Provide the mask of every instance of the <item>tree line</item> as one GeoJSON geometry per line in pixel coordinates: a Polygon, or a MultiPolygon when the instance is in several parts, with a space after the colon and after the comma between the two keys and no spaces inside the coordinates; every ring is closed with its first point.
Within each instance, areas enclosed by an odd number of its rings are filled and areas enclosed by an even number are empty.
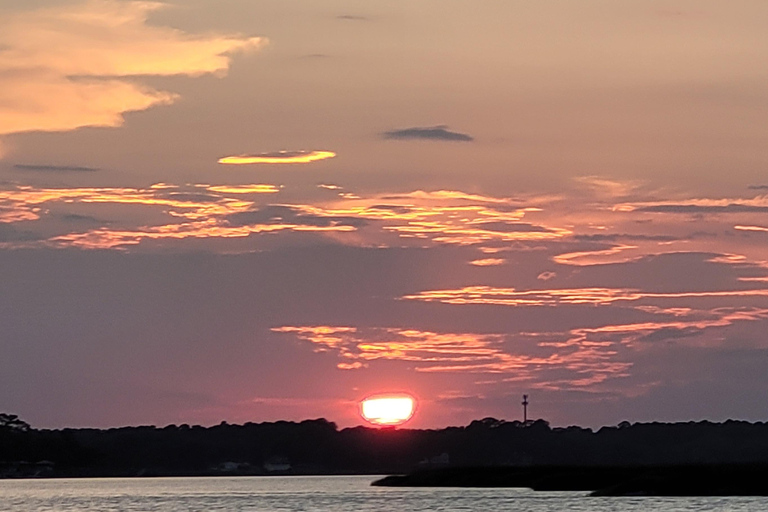
{"type": "Polygon", "coordinates": [[[104,429],[36,429],[12,414],[0,414],[0,477],[167,476],[297,474],[365,474],[402,473],[421,468],[459,466],[463,467],[561,465],[586,466],[768,463],[768,424],[738,421],[671,423],[623,423],[595,431],[577,426],[553,428],[544,420],[521,422],[484,418],[464,426],[425,430],[398,428],[379,429],[362,427],[340,429],[326,418],[295,422],[283,421],[232,425],[225,422],[209,427],[182,425],[128,427],[104,429]]]}

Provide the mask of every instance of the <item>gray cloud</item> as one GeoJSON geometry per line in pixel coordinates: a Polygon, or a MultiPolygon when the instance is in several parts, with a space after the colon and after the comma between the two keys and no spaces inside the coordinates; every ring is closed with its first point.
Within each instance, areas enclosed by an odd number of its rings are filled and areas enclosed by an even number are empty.
{"type": "Polygon", "coordinates": [[[575,235],[574,238],[579,241],[592,242],[613,242],[621,240],[648,241],[668,242],[680,240],[683,238],[664,235],[644,235],[624,234],[618,233],[616,234],[601,234],[575,235]]]}
{"type": "Polygon", "coordinates": [[[17,164],[13,166],[14,170],[41,172],[96,172],[101,170],[96,168],[81,166],[71,166],[49,165],[23,164],[17,164]]]}
{"type": "Polygon", "coordinates": [[[406,140],[436,140],[462,142],[469,142],[474,140],[473,136],[457,132],[449,131],[447,125],[440,125],[431,127],[414,127],[387,131],[382,134],[385,139],[406,140]]]}
{"type": "MultiPolygon", "coordinates": [[[[713,291],[734,289],[738,284],[737,275],[741,268],[735,269],[733,264],[716,263],[711,260],[722,255],[711,252],[677,252],[665,254],[648,255],[636,260],[613,264],[579,268],[579,272],[568,276],[568,287],[584,287],[631,288],[649,292],[664,293],[691,291],[713,291]]],[[[589,248],[576,246],[573,250],[585,250],[589,248]]]]}
{"type": "Polygon", "coordinates": [[[157,194],[158,197],[182,202],[211,203],[215,203],[221,200],[221,196],[212,194],[188,192],[170,192],[168,193],[161,193],[157,194]]]}
{"type": "Polygon", "coordinates": [[[498,221],[500,222],[486,222],[472,225],[472,227],[476,227],[483,230],[506,233],[529,232],[548,232],[552,231],[544,227],[526,223],[504,222],[498,221]]]}
{"type": "Polygon", "coordinates": [[[752,185],[748,187],[748,189],[753,190],[768,190],[768,185],[764,184],[760,185],[752,185]]]}
{"type": "Polygon", "coordinates": [[[74,223],[102,224],[105,224],[106,222],[95,217],[88,215],[75,214],[69,213],[71,214],[64,214],[59,217],[64,221],[74,223]]]}
{"type": "Polygon", "coordinates": [[[679,328],[673,327],[663,327],[640,337],[635,341],[642,342],[654,342],[669,341],[696,336],[702,333],[703,329],[692,327],[679,328]]]}
{"type": "Polygon", "coordinates": [[[231,226],[243,226],[259,224],[293,224],[306,226],[325,227],[343,225],[347,226],[360,227],[367,224],[367,220],[354,217],[336,216],[319,216],[302,213],[296,209],[289,206],[279,205],[269,205],[258,209],[229,215],[225,217],[231,226]]]}
{"type": "Polygon", "coordinates": [[[358,15],[340,15],[336,17],[336,19],[350,21],[368,21],[369,19],[370,18],[364,16],[358,15]]]}
{"type": "Polygon", "coordinates": [[[379,204],[377,205],[373,205],[368,208],[371,210],[380,210],[391,211],[396,213],[403,214],[410,212],[412,209],[411,207],[399,205],[393,205],[379,204]]]}
{"type": "Polygon", "coordinates": [[[15,242],[37,240],[40,238],[36,235],[28,231],[22,231],[4,223],[0,223],[0,243],[9,242],[15,242]]]}

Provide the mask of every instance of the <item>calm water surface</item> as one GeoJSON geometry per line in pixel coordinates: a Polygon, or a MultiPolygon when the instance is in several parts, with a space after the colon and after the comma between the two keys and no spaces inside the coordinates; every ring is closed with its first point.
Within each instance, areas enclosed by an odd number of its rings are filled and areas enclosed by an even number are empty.
{"type": "Polygon", "coordinates": [[[655,512],[706,511],[761,512],[768,511],[768,498],[590,498],[581,492],[538,493],[520,489],[393,488],[369,487],[374,477],[274,477],[50,480],[0,480],[0,512],[219,512],[242,511],[299,511],[314,512],[467,511],[471,512],[512,511],[546,512],[567,511],[599,512],[620,511],[655,512]]]}

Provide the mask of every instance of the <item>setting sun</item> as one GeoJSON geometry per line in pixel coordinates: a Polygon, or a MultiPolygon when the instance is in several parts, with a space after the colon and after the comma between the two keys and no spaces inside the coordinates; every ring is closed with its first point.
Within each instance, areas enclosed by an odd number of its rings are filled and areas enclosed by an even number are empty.
{"type": "Polygon", "coordinates": [[[398,395],[394,396],[377,396],[364,399],[360,404],[361,414],[366,421],[375,425],[390,426],[399,425],[408,421],[414,414],[416,403],[413,397],[405,395],[398,395]]]}

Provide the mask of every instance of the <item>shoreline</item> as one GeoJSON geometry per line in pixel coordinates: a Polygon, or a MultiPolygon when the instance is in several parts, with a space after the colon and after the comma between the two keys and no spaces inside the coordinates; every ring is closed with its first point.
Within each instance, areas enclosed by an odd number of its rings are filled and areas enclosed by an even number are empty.
{"type": "Polygon", "coordinates": [[[768,496],[768,464],[745,464],[731,465],[702,464],[698,465],[646,466],[540,466],[520,467],[508,466],[486,467],[458,467],[418,470],[406,475],[391,475],[376,481],[370,485],[386,487],[451,487],[484,488],[502,487],[529,488],[535,491],[589,491],[591,496],[768,496]]]}

